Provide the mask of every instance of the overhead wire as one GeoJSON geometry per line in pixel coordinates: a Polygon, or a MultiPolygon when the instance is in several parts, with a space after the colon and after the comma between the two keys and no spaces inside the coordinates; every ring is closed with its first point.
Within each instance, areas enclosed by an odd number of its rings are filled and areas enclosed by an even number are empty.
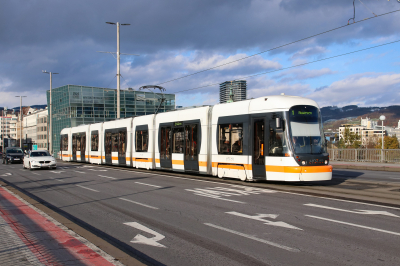
{"type": "MultiPolygon", "coordinates": [[[[322,32],[301,39],[282,45],[254,54],[235,60],[222,64],[206,69],[196,72],[177,78],[156,84],[156,85],[160,85],[168,83],[182,79],[188,77],[201,73],[208,71],[240,61],[268,52],[284,47],[303,41],[309,39],[337,30],[349,26],[371,19],[387,15],[398,12],[400,11],[400,9],[388,12],[377,15],[360,20],[354,22],[354,23],[341,26],[322,32]]],[[[354,14],[354,19],[355,17],[355,12],[354,14]]]]}
{"type": "MultiPolygon", "coordinates": [[[[400,42],[400,40],[395,40],[397,41],[394,41],[366,48],[337,55],[325,58],[324,58],[309,62],[295,65],[288,67],[278,69],[269,71],[246,76],[233,80],[231,81],[241,80],[250,78],[262,75],[268,74],[285,70],[298,67],[315,63],[335,58],[340,57],[351,54],[376,48],[400,42]]],[[[178,91],[179,92],[174,92],[175,94],[183,92],[190,91],[203,88],[219,85],[221,83],[212,83],[214,84],[210,84],[190,89],[178,91]]]]}

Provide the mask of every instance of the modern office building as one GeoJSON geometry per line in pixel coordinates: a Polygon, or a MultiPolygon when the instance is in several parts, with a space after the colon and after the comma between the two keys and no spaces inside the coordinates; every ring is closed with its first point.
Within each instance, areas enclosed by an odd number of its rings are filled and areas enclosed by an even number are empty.
{"type": "MultiPolygon", "coordinates": [[[[83,124],[89,124],[113,120],[117,118],[117,90],[115,89],[92,87],[72,85],[67,85],[52,89],[52,144],[53,154],[57,154],[60,146],[60,133],[63,128],[74,127],[83,124]]],[[[162,94],[149,91],[137,91],[130,89],[126,90],[121,90],[120,97],[120,118],[145,115],[155,113],[161,102],[162,94]]],[[[175,109],[175,94],[163,94],[165,100],[159,108],[158,113],[169,111],[175,109]]],[[[50,107],[50,92],[47,90],[47,103],[50,107]]]]}
{"type": "Polygon", "coordinates": [[[220,103],[224,103],[233,101],[234,102],[239,101],[246,100],[247,96],[247,85],[246,80],[237,80],[235,81],[227,81],[223,83],[220,84],[220,103]]]}

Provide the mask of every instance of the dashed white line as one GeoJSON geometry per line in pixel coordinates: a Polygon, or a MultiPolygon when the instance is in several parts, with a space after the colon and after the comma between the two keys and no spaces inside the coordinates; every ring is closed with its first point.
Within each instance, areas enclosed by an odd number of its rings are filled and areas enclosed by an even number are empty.
{"type": "Polygon", "coordinates": [[[229,229],[219,226],[209,223],[204,223],[205,225],[218,229],[231,233],[244,237],[260,242],[266,244],[279,248],[289,251],[294,252],[300,252],[300,250],[298,249],[289,247],[282,245],[266,240],[255,237],[251,235],[249,235],[239,232],[229,229]]]}
{"type": "Polygon", "coordinates": [[[79,185],[76,185],[76,186],[89,190],[96,192],[100,192],[99,191],[89,188],[79,185]]]}
{"type": "Polygon", "coordinates": [[[305,215],[305,216],[317,219],[333,222],[337,223],[342,224],[348,225],[365,229],[367,229],[380,232],[396,235],[400,236],[400,233],[391,231],[389,231],[381,229],[370,227],[365,226],[351,223],[335,220],[321,217],[309,215],[305,215]]]}
{"type": "Polygon", "coordinates": [[[159,208],[148,205],[134,201],[127,199],[123,198],[119,198],[119,199],[133,203],[139,205],[149,208],[154,209],[159,209],[159,208]]]}
{"type": "Polygon", "coordinates": [[[38,175],[40,174],[34,173],[31,174],[38,175]]]}
{"type": "Polygon", "coordinates": [[[139,184],[149,186],[159,188],[163,188],[161,186],[153,185],[139,182],[134,182],[137,184],[139,184]]]}
{"type": "Polygon", "coordinates": [[[99,175],[98,176],[111,179],[118,179],[116,178],[107,176],[99,175]]]}
{"type": "Polygon", "coordinates": [[[74,172],[85,174],[85,172],[77,171],[74,170],[74,172]]]}

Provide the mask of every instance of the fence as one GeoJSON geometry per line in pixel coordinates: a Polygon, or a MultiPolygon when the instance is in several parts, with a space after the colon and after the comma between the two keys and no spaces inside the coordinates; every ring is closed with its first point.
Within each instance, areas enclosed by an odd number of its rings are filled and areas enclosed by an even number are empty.
{"type": "Polygon", "coordinates": [[[365,162],[377,162],[396,163],[400,163],[400,149],[387,149],[381,150],[383,149],[328,149],[330,160],[335,161],[342,161],[365,162]]]}

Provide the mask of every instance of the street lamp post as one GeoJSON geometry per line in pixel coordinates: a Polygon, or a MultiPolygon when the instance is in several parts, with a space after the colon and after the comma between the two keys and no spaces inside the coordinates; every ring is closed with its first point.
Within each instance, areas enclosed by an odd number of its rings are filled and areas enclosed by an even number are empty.
{"type": "Polygon", "coordinates": [[[47,72],[46,70],[42,70],[43,74],[44,73],[50,74],[50,93],[49,116],[50,116],[49,119],[49,146],[48,148],[51,155],[53,151],[52,146],[52,126],[52,74],[58,74],[60,73],[47,72]]]}
{"type": "Polygon", "coordinates": [[[384,159],[384,134],[383,121],[385,120],[385,116],[383,115],[381,115],[379,119],[382,121],[382,143],[381,158],[382,156],[381,160],[383,163],[384,159]]]}
{"type": "Polygon", "coordinates": [[[115,22],[106,22],[107,24],[116,25],[117,25],[117,118],[120,118],[120,25],[125,26],[131,25],[126,23],[124,24],[120,24],[119,22],[113,23],[115,22]]]}
{"type": "Polygon", "coordinates": [[[21,150],[23,148],[22,145],[22,121],[23,117],[22,106],[22,98],[24,97],[28,97],[26,96],[14,96],[16,97],[20,97],[20,146],[21,150]]]}

